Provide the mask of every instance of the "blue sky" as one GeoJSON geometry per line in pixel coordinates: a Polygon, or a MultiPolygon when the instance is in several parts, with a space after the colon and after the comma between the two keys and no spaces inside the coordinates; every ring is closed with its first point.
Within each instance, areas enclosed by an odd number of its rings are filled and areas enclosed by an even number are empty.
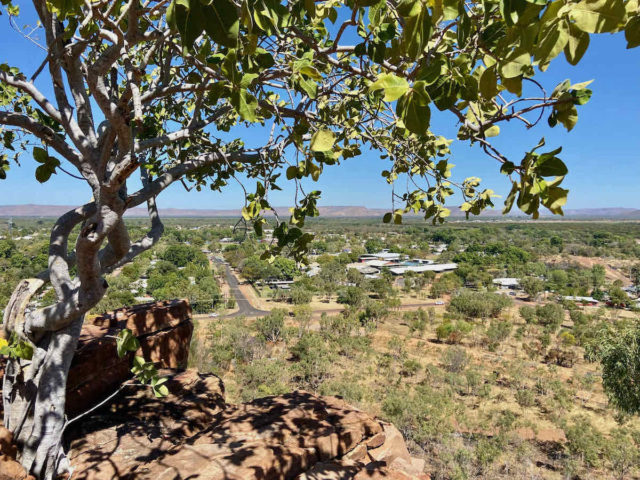
{"type": "MultiPolygon", "coordinates": [[[[524,152],[536,144],[541,137],[545,137],[548,149],[563,146],[561,157],[571,170],[563,185],[571,191],[566,208],[625,207],[640,207],[638,196],[640,181],[640,69],[640,48],[626,50],[623,34],[591,36],[591,45],[579,65],[574,67],[566,63],[562,55],[553,62],[547,71],[536,77],[550,92],[558,82],[568,78],[574,83],[593,79],[593,96],[590,102],[579,109],[578,125],[568,134],[563,127],[549,128],[544,120],[534,129],[527,131],[522,124],[501,124],[501,134],[492,142],[508,157],[518,164],[524,152]]],[[[321,205],[362,205],[372,208],[391,208],[391,190],[379,173],[389,165],[374,153],[365,152],[361,157],[343,162],[341,166],[327,167],[319,182],[307,182],[306,188],[323,191],[321,205]]],[[[7,179],[0,184],[0,204],[24,204],[29,203],[75,205],[88,201],[91,194],[86,185],[61,173],[42,186],[34,179],[35,162],[24,155],[22,162],[23,168],[12,168],[7,179]]],[[[477,148],[456,140],[452,146],[455,177],[459,179],[474,175],[482,178],[484,187],[491,188],[504,197],[510,188],[508,179],[498,173],[499,165],[477,148]]],[[[169,188],[158,199],[159,207],[227,209],[243,206],[242,189],[232,184],[223,193],[186,191],[178,184],[169,188]]],[[[44,59],[44,52],[9,27],[7,15],[0,16],[0,62],[19,67],[30,76],[44,59]]],[[[458,128],[451,113],[439,113],[433,108],[432,131],[454,139],[458,128]]],[[[284,192],[274,192],[270,199],[273,205],[290,205],[293,200],[292,188],[284,188],[284,192]]],[[[252,143],[267,135],[263,128],[246,129],[246,136],[252,143]]],[[[26,2],[19,2],[25,14],[20,24],[32,22],[26,2]]],[[[50,92],[44,73],[38,80],[38,87],[46,93],[50,92]]],[[[236,130],[238,136],[245,136],[244,127],[236,130]]],[[[502,200],[497,198],[497,206],[501,206],[502,200]]]]}

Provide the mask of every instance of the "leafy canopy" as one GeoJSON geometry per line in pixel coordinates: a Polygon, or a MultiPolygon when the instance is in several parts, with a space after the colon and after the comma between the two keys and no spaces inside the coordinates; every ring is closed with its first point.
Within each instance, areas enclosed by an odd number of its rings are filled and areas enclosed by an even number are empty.
{"type": "MultiPolygon", "coordinates": [[[[535,78],[536,72],[546,70],[555,57],[562,55],[575,66],[589,47],[589,34],[623,32],[630,48],[640,45],[638,0],[491,0],[462,2],[458,0],[327,0],[323,1],[235,0],[174,0],[170,3],[150,1],[142,4],[120,0],[91,4],[76,0],[49,0],[46,7],[56,15],[71,47],[83,51],[92,69],[103,60],[116,35],[124,34],[131,45],[114,69],[124,71],[117,92],[124,92],[119,107],[129,111],[128,125],[145,170],[158,177],[193,158],[216,150],[227,158],[181,171],[198,188],[222,189],[238,175],[255,181],[255,190],[247,190],[243,216],[261,235],[269,190],[279,190],[283,175],[296,184],[296,203],[287,222],[278,220],[274,233],[277,240],[269,256],[291,245],[294,255],[305,250],[312,237],[301,230],[305,217],[317,215],[318,190],[305,191],[302,179],[317,181],[326,166],[338,165],[370,148],[390,163],[381,174],[394,187],[392,208],[383,221],[401,223],[404,213],[419,212],[436,223],[450,215],[446,200],[458,190],[464,198],[460,209],[475,216],[493,205],[494,191],[480,188],[479,177],[454,180],[449,146],[451,142],[430,129],[431,110],[448,111],[459,127],[457,139],[478,145],[500,164],[500,170],[513,185],[503,207],[506,214],[514,205],[536,219],[541,206],[560,216],[569,191],[561,186],[569,169],[559,157],[561,147],[543,153],[544,138],[519,161],[507,158],[490,143],[500,132],[499,123],[514,120],[530,129],[545,118],[551,127],[560,125],[570,132],[578,120],[578,108],[590,99],[589,82],[564,81],[549,92],[535,78]],[[240,126],[260,125],[272,128],[268,142],[250,149],[246,134],[230,142],[228,133],[240,126]],[[539,91],[530,97],[526,85],[539,91]]],[[[50,136],[68,141],[68,125],[63,125],[18,85],[26,76],[15,67],[3,64],[0,70],[15,81],[0,84],[0,106],[47,127],[47,134],[31,152],[38,165],[35,178],[45,183],[63,167],[50,136]]],[[[19,141],[25,129],[6,127],[1,133],[5,149],[0,159],[0,176],[5,177],[11,162],[29,143],[19,141]]],[[[13,17],[20,11],[7,0],[1,0],[13,17]]]]}

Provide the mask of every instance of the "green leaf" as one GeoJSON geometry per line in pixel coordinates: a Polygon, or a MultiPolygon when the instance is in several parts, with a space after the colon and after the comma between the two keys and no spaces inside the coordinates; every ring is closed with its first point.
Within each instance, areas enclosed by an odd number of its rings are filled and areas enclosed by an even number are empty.
{"type": "Polygon", "coordinates": [[[568,169],[565,164],[562,160],[552,155],[541,155],[536,162],[536,170],[537,174],[544,177],[553,176],[564,176],[568,173],[568,169]]]}
{"type": "Polygon", "coordinates": [[[625,38],[627,41],[627,49],[634,48],[640,45],[640,14],[630,18],[627,23],[625,27],[625,38]]]}
{"type": "Polygon", "coordinates": [[[510,212],[512,208],[514,201],[519,190],[519,185],[517,182],[513,182],[511,191],[510,192],[505,200],[504,204],[505,206],[503,210],[503,214],[506,214],[510,212]]]}
{"type": "Polygon", "coordinates": [[[507,25],[511,26],[518,22],[519,16],[523,13],[526,8],[527,4],[526,0],[500,0],[500,10],[501,14],[505,21],[507,25]]]}
{"type": "Polygon", "coordinates": [[[535,60],[539,61],[541,70],[545,71],[550,61],[560,54],[569,40],[570,36],[568,28],[565,21],[556,21],[541,32],[539,41],[534,56],[535,60]]]}
{"type": "Polygon", "coordinates": [[[48,154],[46,150],[40,147],[34,147],[33,150],[33,157],[37,162],[42,163],[42,164],[47,163],[48,158],[48,154]]]}
{"type": "Polygon", "coordinates": [[[404,23],[401,46],[409,57],[413,59],[419,58],[430,39],[432,28],[432,23],[427,6],[422,4],[419,0],[414,2],[415,7],[410,10],[410,15],[404,17],[404,23]]]}
{"type": "Polygon", "coordinates": [[[571,131],[577,123],[578,119],[578,113],[576,107],[572,106],[571,108],[561,111],[556,111],[556,117],[557,121],[563,124],[567,130],[567,131],[571,131]]]}
{"type": "Polygon", "coordinates": [[[503,78],[501,83],[509,92],[519,96],[522,94],[522,76],[511,78],[503,78]]]}
{"type": "Polygon", "coordinates": [[[457,18],[459,11],[458,7],[460,2],[457,0],[443,0],[443,16],[444,14],[443,20],[448,21],[457,18]]]}
{"type": "Polygon", "coordinates": [[[246,90],[242,89],[240,90],[234,90],[231,95],[230,100],[231,105],[232,105],[243,120],[249,122],[256,122],[258,119],[257,113],[258,103],[257,99],[250,93],[246,90]]]}
{"type": "Polygon", "coordinates": [[[546,195],[542,202],[544,206],[548,208],[552,213],[557,214],[564,215],[561,207],[566,204],[569,191],[565,189],[558,187],[549,187],[546,195]]]}
{"type": "Polygon", "coordinates": [[[402,120],[408,130],[417,135],[426,135],[429,126],[431,113],[429,106],[429,97],[425,90],[426,85],[425,82],[420,81],[415,83],[412,89],[399,99],[396,108],[396,113],[402,120]]]}
{"type": "Polygon", "coordinates": [[[482,74],[480,78],[479,86],[480,92],[485,99],[491,99],[495,97],[498,93],[497,76],[496,72],[495,67],[490,67],[485,70],[482,74]]]}
{"type": "Polygon", "coordinates": [[[286,177],[288,180],[292,180],[292,179],[297,177],[298,175],[298,167],[296,166],[289,166],[286,170],[286,177]]]}
{"type": "Polygon", "coordinates": [[[137,351],[140,346],[138,339],[132,334],[131,330],[127,329],[123,329],[117,334],[116,339],[116,344],[117,354],[120,359],[129,352],[133,352],[137,351]]]}
{"type": "Polygon", "coordinates": [[[493,137],[498,136],[500,132],[500,128],[496,125],[493,125],[483,131],[486,137],[493,137]]]}
{"type": "Polygon", "coordinates": [[[169,392],[169,391],[166,385],[154,385],[152,388],[154,394],[156,398],[162,398],[168,396],[169,392]]]}
{"type": "Polygon", "coordinates": [[[331,130],[327,129],[323,129],[317,131],[312,137],[310,147],[312,151],[322,152],[329,151],[332,149],[335,143],[335,134],[331,130]]]}
{"type": "Polygon", "coordinates": [[[583,0],[575,4],[570,4],[565,8],[569,9],[569,19],[573,21],[578,29],[588,33],[599,33],[612,32],[617,30],[624,18],[626,13],[623,0],[583,0]]]}
{"type": "Polygon", "coordinates": [[[23,341],[19,341],[13,348],[13,354],[17,357],[22,359],[29,360],[33,357],[33,353],[34,351],[32,345],[23,341]]]}
{"type": "Polygon", "coordinates": [[[590,42],[589,34],[580,30],[572,24],[569,24],[569,36],[568,41],[564,48],[564,53],[567,61],[572,65],[577,65],[582,58],[588,47],[590,42]]]}
{"type": "MultiPolygon", "coordinates": [[[[203,21],[204,25],[204,29],[211,39],[217,43],[228,47],[233,48],[237,45],[239,29],[240,12],[234,3],[229,0],[212,0],[207,4],[203,4],[202,8],[204,16],[203,21]]],[[[191,0],[191,3],[197,2],[200,0],[191,0]]]]}
{"type": "Polygon", "coordinates": [[[403,95],[410,89],[409,84],[406,79],[397,76],[391,73],[386,73],[378,76],[378,78],[374,83],[369,86],[369,90],[372,91],[383,90],[385,95],[384,97],[384,101],[395,101],[403,95]]]}
{"type": "Polygon", "coordinates": [[[513,78],[522,75],[531,64],[531,58],[528,52],[517,49],[506,57],[500,69],[501,75],[505,78],[513,78]]]}

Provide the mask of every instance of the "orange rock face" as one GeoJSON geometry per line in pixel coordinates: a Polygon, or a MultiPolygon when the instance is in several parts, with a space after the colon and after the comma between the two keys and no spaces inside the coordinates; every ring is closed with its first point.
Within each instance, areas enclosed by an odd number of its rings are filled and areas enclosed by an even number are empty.
{"type": "Polygon", "coordinates": [[[131,377],[131,354],[122,358],[117,357],[115,337],[120,330],[128,327],[139,340],[141,347],[139,354],[156,363],[159,368],[174,368],[186,367],[190,342],[193,331],[190,306],[186,300],[175,300],[168,302],[160,302],[141,305],[115,311],[92,319],[83,328],[76,353],[71,366],[67,386],[67,413],[72,417],[85,411],[105,398],[131,377]]]}
{"type": "Polygon", "coordinates": [[[338,398],[317,396],[303,391],[260,399],[240,405],[225,406],[222,401],[222,386],[216,376],[199,374],[190,370],[174,377],[169,383],[173,396],[160,400],[152,399],[146,391],[132,392],[121,397],[111,408],[110,413],[102,413],[84,425],[71,445],[75,479],[96,480],[119,478],[128,479],[187,480],[331,480],[335,479],[388,480],[423,480],[429,478],[420,470],[420,462],[410,456],[400,433],[391,425],[382,423],[338,398]]]}

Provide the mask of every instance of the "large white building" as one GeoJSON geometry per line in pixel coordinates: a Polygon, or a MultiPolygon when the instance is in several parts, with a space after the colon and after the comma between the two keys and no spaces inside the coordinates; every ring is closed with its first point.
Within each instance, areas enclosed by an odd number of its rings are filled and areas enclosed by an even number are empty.
{"type": "Polygon", "coordinates": [[[429,271],[433,271],[437,273],[452,271],[457,269],[457,263],[446,263],[444,264],[425,264],[421,265],[401,266],[388,268],[390,272],[395,275],[404,275],[406,272],[411,271],[418,273],[429,271]]]}

